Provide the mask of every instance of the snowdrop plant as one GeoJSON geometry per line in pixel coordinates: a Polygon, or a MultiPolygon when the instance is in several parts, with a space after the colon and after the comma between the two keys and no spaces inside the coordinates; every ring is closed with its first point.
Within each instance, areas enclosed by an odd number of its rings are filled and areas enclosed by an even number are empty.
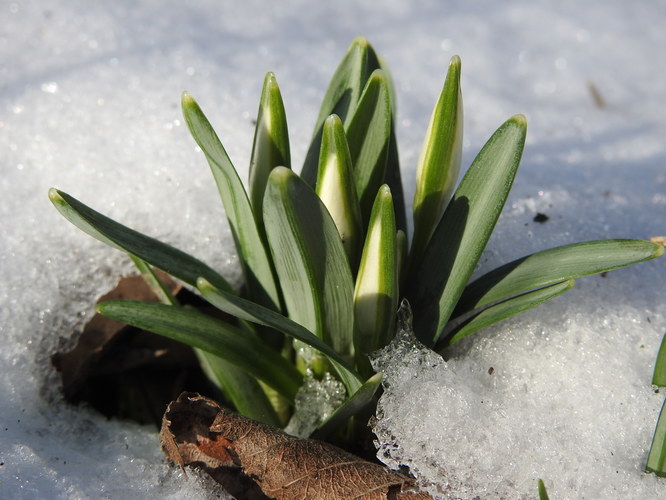
{"type": "Polygon", "coordinates": [[[463,124],[459,57],[453,58],[426,133],[417,168],[415,193],[412,205],[413,235],[408,243],[406,216],[395,131],[395,94],[385,63],[363,37],[353,41],[326,91],[300,176],[292,170],[287,125],[280,89],[272,72],[266,76],[260,101],[246,190],[216,133],[192,95],[184,92],[181,105],[189,130],[210,165],[229,222],[245,278],[243,290],[236,292],[218,272],[190,255],[105,217],[62,191],[51,189],[48,195],[57,209],[70,221],[90,235],[130,255],[164,303],[114,301],[98,304],[99,313],[186,343],[197,349],[203,366],[239,413],[283,427],[293,410],[295,399],[306,377],[335,377],[345,386],[346,398],[331,415],[321,415],[313,434],[323,438],[342,431],[352,436],[354,414],[364,426],[376,400],[381,374],[374,374],[366,355],[388,344],[394,335],[396,310],[401,297],[412,302],[415,336],[438,352],[483,328],[569,291],[577,277],[602,272],[656,257],[664,251],[659,245],[641,240],[588,241],[542,251],[503,265],[470,283],[470,279],[506,201],[520,161],[526,134],[526,118],[519,114],[504,122],[485,144],[456,188],[460,166],[463,124]],[[152,268],[159,268],[195,289],[208,302],[230,316],[229,320],[216,319],[194,308],[179,305],[156,278],[152,268]]]}
{"type": "MultiPolygon", "coordinates": [[[[653,437],[645,469],[647,472],[651,472],[661,477],[666,477],[666,400],[665,400],[659,415],[653,437]]],[[[666,387],[666,335],[664,335],[657,357],[653,374],[652,385],[656,386],[658,391],[662,388],[666,387]]]]}

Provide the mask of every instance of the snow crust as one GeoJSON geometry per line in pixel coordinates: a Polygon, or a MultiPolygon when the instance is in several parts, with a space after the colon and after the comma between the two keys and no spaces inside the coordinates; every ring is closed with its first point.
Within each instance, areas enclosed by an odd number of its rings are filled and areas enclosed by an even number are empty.
{"type": "MultiPolygon", "coordinates": [[[[645,238],[666,233],[666,138],[664,64],[666,11],[657,3],[512,1],[318,2],[221,2],[212,0],[116,2],[31,0],[0,3],[0,146],[3,244],[0,248],[0,498],[217,498],[221,492],[193,473],[187,482],[163,461],[155,430],[106,419],[87,409],[66,406],[49,356],[75,342],[75,334],[92,314],[93,302],[132,269],[128,259],[76,230],[52,209],[45,195],[49,186],[58,187],[114,218],[194,254],[237,281],[237,260],[209,170],[183,124],[178,105],[181,91],[191,91],[207,113],[242,175],[246,176],[257,104],[265,71],[275,71],[285,100],[295,166],[301,164],[326,84],[346,47],[358,33],[366,36],[389,63],[397,86],[399,146],[408,200],[421,141],[452,54],[461,54],[466,117],[463,162],[467,166],[493,130],[514,113],[526,113],[529,125],[527,149],[512,194],[479,268],[479,273],[528,253],[569,242],[612,237],[645,238]],[[532,221],[539,211],[550,216],[544,224],[532,221]],[[595,105],[595,90],[606,106],[595,105]]],[[[565,296],[468,339],[444,362],[421,350],[389,369],[380,422],[383,457],[392,464],[409,464],[422,480],[451,485],[464,498],[535,498],[537,478],[544,478],[552,498],[660,498],[666,494],[666,483],[642,472],[662,397],[650,388],[651,371],[665,326],[666,259],[582,280],[565,296]]]]}
{"type": "Polygon", "coordinates": [[[650,365],[652,352],[644,342],[653,332],[625,326],[628,322],[639,323],[641,314],[631,307],[620,306],[595,324],[576,307],[555,303],[558,316],[545,319],[537,313],[498,327],[456,349],[448,361],[418,343],[411,332],[402,331],[391,345],[378,353],[372,367],[385,373],[386,391],[379,402],[375,431],[381,444],[377,456],[390,467],[408,466],[437,498],[535,499],[538,479],[544,479],[552,498],[661,498],[664,494],[663,480],[641,472],[663,396],[652,391],[646,367],[650,365]],[[625,328],[623,337],[604,333],[619,327],[625,328]]]}

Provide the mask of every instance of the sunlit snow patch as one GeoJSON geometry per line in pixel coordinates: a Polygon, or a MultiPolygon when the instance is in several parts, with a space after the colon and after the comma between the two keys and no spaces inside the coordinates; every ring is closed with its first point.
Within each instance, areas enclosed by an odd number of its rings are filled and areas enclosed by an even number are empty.
{"type": "Polygon", "coordinates": [[[606,327],[601,339],[598,322],[575,311],[575,300],[563,300],[548,313],[530,314],[504,323],[502,329],[489,329],[447,360],[419,343],[404,321],[394,341],[374,356],[373,369],[384,372],[384,393],[379,402],[374,430],[378,440],[378,458],[393,469],[407,467],[420,480],[438,498],[535,499],[538,479],[543,477],[550,493],[560,498],[634,498],[657,498],[663,486],[655,476],[641,472],[654,422],[646,422],[643,414],[657,415],[662,396],[654,393],[648,380],[642,383],[640,367],[646,364],[641,342],[646,327],[633,331],[617,327],[642,314],[629,306],[618,309],[601,323],[606,327]],[[635,363],[626,362],[626,349],[635,349],[635,363]]]}

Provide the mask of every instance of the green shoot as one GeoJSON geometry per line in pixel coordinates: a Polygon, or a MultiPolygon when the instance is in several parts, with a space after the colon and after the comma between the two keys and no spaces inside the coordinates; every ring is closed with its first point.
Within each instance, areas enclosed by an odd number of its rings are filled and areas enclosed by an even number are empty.
{"type": "Polygon", "coordinates": [[[662,339],[662,340],[658,354],[656,359],[654,371],[653,373],[652,384],[661,387],[666,387],[666,333],[662,339]]]}
{"type": "MultiPolygon", "coordinates": [[[[661,477],[666,477],[666,400],[665,400],[659,415],[655,431],[654,432],[646,466],[646,472],[652,472],[661,477]]],[[[656,361],[652,380],[652,384],[659,388],[666,387],[666,335],[664,335],[659,350],[656,361]]]]}
{"type": "Polygon", "coordinates": [[[651,472],[661,477],[666,477],[666,401],[664,401],[658,419],[647,461],[645,469],[647,472],[651,472]]]}
{"type": "Polygon", "coordinates": [[[549,500],[549,497],[544,483],[543,480],[539,479],[538,482],[538,486],[539,500],[549,500]]]}

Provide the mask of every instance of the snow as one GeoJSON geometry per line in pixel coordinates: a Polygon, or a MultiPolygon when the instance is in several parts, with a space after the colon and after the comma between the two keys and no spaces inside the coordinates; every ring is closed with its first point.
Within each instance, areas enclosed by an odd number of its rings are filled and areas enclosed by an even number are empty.
{"type": "Polygon", "coordinates": [[[284,430],[290,435],[306,438],[310,436],[324,420],[330,417],[333,413],[344,401],[346,397],[346,392],[343,384],[329,373],[324,374],[322,379],[318,380],[310,369],[306,369],[305,379],[295,398],[294,412],[284,430]]]}
{"type": "Polygon", "coordinates": [[[447,485],[450,498],[535,499],[538,479],[543,478],[552,498],[663,498],[664,480],[641,472],[663,396],[654,393],[649,384],[654,350],[646,342],[653,330],[626,326],[640,324],[641,314],[627,306],[605,314],[603,320],[592,323],[587,312],[559,303],[557,316],[545,319],[538,313],[509,322],[460,348],[447,363],[435,353],[413,342],[404,334],[380,354],[372,366],[383,371],[388,389],[380,400],[375,431],[382,445],[377,455],[390,466],[407,465],[424,481],[437,480],[447,485]],[[623,338],[604,332],[624,328],[623,338]]]}
{"type": "MultiPolygon", "coordinates": [[[[348,44],[359,33],[367,37],[388,62],[397,85],[399,146],[409,197],[420,144],[452,54],[462,56],[465,129],[463,164],[467,165],[497,126],[512,114],[526,113],[529,125],[527,147],[512,194],[480,266],[479,273],[530,252],[569,242],[608,237],[647,237],[666,234],[666,122],[663,117],[666,10],[656,2],[589,1],[473,2],[414,1],[262,2],[175,1],[105,2],[37,0],[0,3],[0,142],[3,244],[0,253],[0,372],[0,498],[209,498],[220,493],[194,473],[186,480],[163,460],[154,431],[129,423],[108,421],[87,408],[71,408],[63,402],[49,355],[74,343],[73,333],[91,316],[94,301],[132,268],[126,258],[71,227],[49,204],[45,191],[53,185],[137,229],[170,242],[217,267],[232,281],[238,278],[237,261],[209,170],[183,124],[178,104],[182,90],[191,91],[205,110],[245,178],[263,74],[274,70],[285,100],[295,165],[301,164],[327,81],[348,44]],[[538,211],[550,217],[543,225],[532,221],[538,211]],[[596,89],[606,106],[596,107],[592,89],[596,89]]],[[[544,478],[552,498],[659,498],[666,492],[666,482],[642,472],[662,397],[650,388],[651,370],[666,324],[664,298],[666,260],[662,259],[580,281],[571,292],[537,309],[478,334],[462,344],[447,363],[415,370],[430,353],[396,366],[392,384],[381,402],[383,427],[391,434],[391,460],[412,465],[423,481],[463,483],[482,498],[534,498],[537,478],[544,478]]]]}

